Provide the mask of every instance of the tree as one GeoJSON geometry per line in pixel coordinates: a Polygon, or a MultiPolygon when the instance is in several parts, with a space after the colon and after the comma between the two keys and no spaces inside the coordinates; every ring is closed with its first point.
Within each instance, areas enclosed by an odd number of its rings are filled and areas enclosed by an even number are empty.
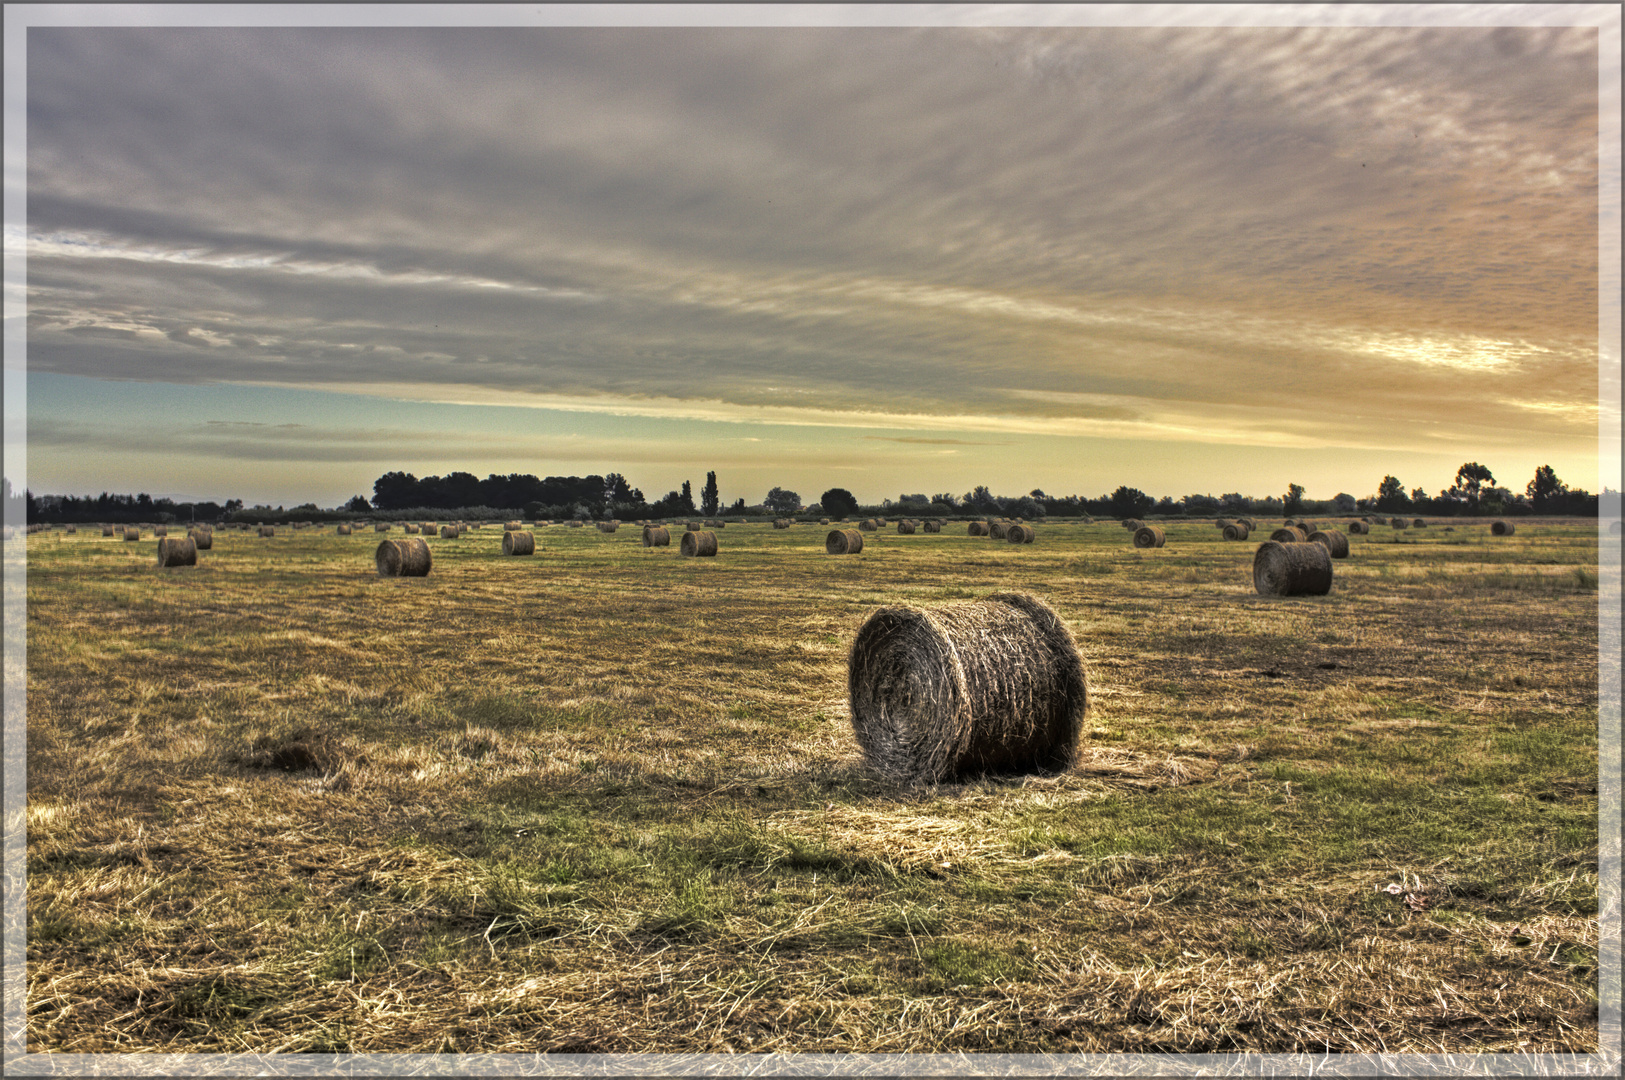
{"type": "Polygon", "coordinates": [[[939,493],[931,496],[931,504],[940,504],[950,508],[956,509],[960,506],[958,497],[949,493],[939,493]]]}
{"type": "Polygon", "coordinates": [[[821,496],[819,501],[825,512],[834,517],[848,517],[857,513],[859,502],[847,489],[837,487],[825,491],[821,496]]]}
{"type": "Polygon", "coordinates": [[[789,515],[797,512],[801,507],[800,496],[796,493],[776,486],[769,491],[764,499],[763,506],[776,513],[789,515]]]}
{"type": "Polygon", "coordinates": [[[1475,506],[1479,501],[1484,485],[1494,485],[1495,479],[1488,468],[1476,462],[1469,462],[1461,466],[1456,475],[1455,485],[1451,490],[1452,494],[1458,494],[1475,506]]]}
{"type": "Polygon", "coordinates": [[[1305,493],[1304,487],[1296,483],[1289,483],[1288,491],[1283,497],[1282,501],[1287,514],[1295,514],[1302,510],[1302,498],[1305,493]]]}
{"type": "Polygon", "coordinates": [[[421,504],[417,501],[418,479],[410,473],[395,471],[386,473],[378,478],[374,484],[373,505],[379,509],[388,510],[404,509],[421,504]]]}
{"type": "Polygon", "coordinates": [[[372,509],[371,505],[364,496],[357,494],[351,498],[345,506],[344,509],[351,512],[366,512],[372,509]]]}
{"type": "Polygon", "coordinates": [[[1004,508],[1003,502],[992,494],[989,488],[984,485],[977,485],[973,491],[965,494],[961,500],[965,507],[980,513],[990,514],[1003,512],[1004,508]]]}
{"type": "Polygon", "coordinates": [[[720,508],[720,494],[715,472],[710,470],[707,474],[707,481],[702,491],[700,508],[703,515],[714,518],[718,513],[720,508]]]}
{"type": "Polygon", "coordinates": [[[1401,481],[1392,475],[1385,475],[1379,487],[1375,506],[1378,511],[1387,512],[1395,512],[1407,509],[1410,503],[1401,481]]]}
{"type": "Polygon", "coordinates": [[[1559,479],[1550,465],[1544,465],[1537,468],[1533,478],[1526,488],[1526,494],[1532,503],[1538,508],[1552,500],[1560,498],[1568,493],[1568,486],[1559,479]]]}
{"type": "Polygon", "coordinates": [[[1334,496],[1332,501],[1338,513],[1351,514],[1357,509],[1357,501],[1354,496],[1344,493],[1339,493],[1334,496]]]}
{"type": "Polygon", "coordinates": [[[691,514],[696,513],[696,508],[692,497],[691,482],[686,480],[682,484],[680,499],[686,513],[691,514]]]}
{"type": "Polygon", "coordinates": [[[1136,489],[1124,485],[1115,490],[1110,497],[1111,514],[1120,518],[1136,518],[1145,515],[1155,504],[1155,499],[1136,489]]]}

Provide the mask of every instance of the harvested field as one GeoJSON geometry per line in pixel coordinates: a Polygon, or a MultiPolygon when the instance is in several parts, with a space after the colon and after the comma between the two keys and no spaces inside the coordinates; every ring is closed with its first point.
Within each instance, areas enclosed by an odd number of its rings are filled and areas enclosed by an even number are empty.
{"type": "Polygon", "coordinates": [[[150,549],[93,534],[33,533],[6,546],[28,554],[27,1040],[37,1052],[1345,1052],[1383,1053],[1588,1052],[1598,1049],[1598,541],[1598,523],[1519,518],[1515,535],[1493,538],[1484,519],[1357,537],[1327,596],[1262,598],[1254,589],[1252,545],[1227,542],[1208,519],[1163,522],[1165,549],[1130,549],[1116,527],[1045,523],[1043,542],[1017,550],[960,532],[865,535],[861,556],[827,558],[825,529],[739,528],[722,559],[645,551],[638,531],[553,530],[530,558],[504,558],[495,543],[438,543],[428,577],[380,577],[369,545],[309,528],[264,542],[224,539],[194,568],[160,571],[150,549]],[[847,709],[848,653],[860,625],[887,604],[934,608],[1008,591],[1035,593],[1059,615],[1087,665],[1091,704],[1070,770],[906,788],[866,772],[847,709]]]}

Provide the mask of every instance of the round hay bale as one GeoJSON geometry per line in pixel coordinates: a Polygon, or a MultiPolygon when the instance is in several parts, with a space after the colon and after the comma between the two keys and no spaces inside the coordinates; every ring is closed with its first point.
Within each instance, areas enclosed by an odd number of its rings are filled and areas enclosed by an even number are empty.
{"type": "Polygon", "coordinates": [[[1248,517],[1238,517],[1236,520],[1238,524],[1244,525],[1249,532],[1256,531],[1257,527],[1255,521],[1248,517]]]}
{"type": "Polygon", "coordinates": [[[826,552],[833,555],[852,554],[861,552],[864,544],[863,535],[861,531],[854,529],[840,529],[830,531],[826,538],[826,552]]]}
{"type": "Polygon", "coordinates": [[[424,577],[430,572],[432,561],[430,550],[426,542],[420,537],[381,541],[375,553],[375,561],[379,575],[389,577],[424,577]]]}
{"type": "Polygon", "coordinates": [[[153,536],[161,538],[167,536],[167,527],[160,525],[153,528],[153,536]]]}
{"type": "Polygon", "coordinates": [[[533,534],[525,531],[505,531],[502,540],[502,550],[504,555],[513,556],[533,555],[535,550],[535,543],[533,534]]]}
{"type": "Polygon", "coordinates": [[[828,525],[831,523],[829,517],[825,517],[820,519],[820,525],[828,525]]]}
{"type": "Polygon", "coordinates": [[[353,530],[351,525],[347,524],[341,524],[336,527],[336,535],[352,535],[353,530]]]}
{"type": "Polygon", "coordinates": [[[680,548],[681,555],[687,557],[714,557],[717,553],[717,540],[715,532],[707,530],[692,532],[685,532],[682,536],[680,548]]]}
{"type": "Polygon", "coordinates": [[[1144,526],[1144,523],[1138,519],[1129,518],[1121,521],[1122,526],[1127,530],[1133,532],[1144,526]]]}
{"type": "Polygon", "coordinates": [[[701,531],[702,527],[701,522],[690,521],[686,523],[686,531],[691,532],[696,532],[701,531]]]}
{"type": "Polygon", "coordinates": [[[1308,542],[1324,545],[1333,559],[1348,558],[1349,550],[1348,538],[1341,532],[1334,528],[1326,528],[1317,530],[1309,535],[1308,542]]]}
{"type": "Polygon", "coordinates": [[[1160,526],[1143,525],[1134,532],[1133,543],[1136,548],[1160,548],[1165,546],[1166,540],[1164,531],[1160,526]]]}
{"type": "Polygon", "coordinates": [[[411,523],[405,523],[402,530],[409,535],[416,535],[425,530],[417,524],[411,523]]]}
{"type": "Polygon", "coordinates": [[[1030,525],[1023,523],[1012,524],[1007,533],[1007,541],[1013,544],[1032,544],[1036,537],[1035,529],[1030,525]]]}
{"type": "Polygon", "coordinates": [[[971,536],[990,536],[990,530],[988,523],[981,521],[971,521],[968,524],[967,534],[971,536]]]}
{"type": "Polygon", "coordinates": [[[1215,524],[1221,530],[1233,523],[1230,519],[1222,518],[1223,517],[1216,519],[1215,524]]]}
{"type": "Polygon", "coordinates": [[[712,522],[706,522],[706,528],[721,529],[725,527],[726,522],[720,519],[712,522]]]}
{"type": "Polygon", "coordinates": [[[1320,528],[1313,522],[1305,520],[1300,520],[1294,523],[1290,523],[1304,533],[1307,537],[1320,528]]]}
{"type": "Polygon", "coordinates": [[[859,523],[859,529],[866,532],[875,531],[880,527],[875,519],[865,519],[859,523]]]}
{"type": "Polygon", "coordinates": [[[440,528],[440,539],[445,540],[454,540],[463,535],[463,531],[454,525],[442,525],[440,528]]]}
{"type": "Polygon", "coordinates": [[[191,537],[165,537],[158,538],[157,561],[160,567],[196,566],[197,562],[197,546],[191,537]]]}
{"type": "Polygon", "coordinates": [[[644,547],[670,546],[670,533],[666,527],[649,525],[642,528],[642,542],[644,547]]]}
{"type": "Polygon", "coordinates": [[[923,523],[923,531],[928,534],[940,534],[942,531],[942,522],[935,520],[929,520],[923,523]]]}
{"type": "Polygon", "coordinates": [[[1389,519],[1390,527],[1397,530],[1402,530],[1408,527],[1408,523],[1405,519],[1398,517],[1393,517],[1389,519]]]}
{"type": "Polygon", "coordinates": [[[1307,536],[1294,526],[1275,530],[1270,536],[1270,540],[1277,543],[1301,543],[1307,541],[1307,536]]]}
{"type": "Polygon", "coordinates": [[[1513,523],[1502,520],[1497,520],[1491,523],[1491,534],[1498,536],[1509,536],[1513,535],[1515,531],[1515,527],[1513,523]]]}
{"type": "Polygon", "coordinates": [[[212,532],[201,529],[194,529],[189,531],[188,536],[193,542],[196,550],[212,550],[212,532]]]}
{"type": "Polygon", "coordinates": [[[1345,527],[1346,531],[1349,535],[1369,535],[1369,525],[1363,520],[1352,520],[1347,522],[1345,527]]]}
{"type": "Polygon", "coordinates": [[[615,533],[618,529],[618,521],[604,521],[597,524],[599,531],[607,533],[615,533]]]}
{"type": "Polygon", "coordinates": [[[391,527],[388,523],[375,523],[374,526],[375,532],[380,533],[388,532],[391,527]]]}
{"type": "Polygon", "coordinates": [[[897,532],[901,535],[911,535],[917,533],[917,527],[915,522],[907,520],[897,522],[897,532]]]}
{"type": "Polygon", "coordinates": [[[1255,587],[1259,595],[1272,596],[1324,595],[1329,592],[1332,580],[1332,561],[1329,549],[1318,543],[1282,543],[1271,540],[1260,545],[1255,555],[1253,572],[1255,587]]]}
{"type": "Polygon", "coordinates": [[[1007,522],[999,521],[988,524],[989,532],[989,536],[993,539],[1007,539],[1010,526],[1007,522]]]}
{"type": "Polygon", "coordinates": [[[1427,528],[1427,522],[1422,518],[1418,517],[1411,520],[1411,526],[1414,528],[1427,528]]]}
{"type": "Polygon", "coordinates": [[[792,523],[790,520],[781,518],[773,520],[772,525],[775,530],[780,530],[789,529],[792,523]]]}
{"type": "Polygon", "coordinates": [[[139,529],[134,527],[126,527],[123,534],[126,542],[137,541],[142,537],[139,529]]]}
{"type": "Polygon", "coordinates": [[[77,533],[77,525],[70,524],[65,527],[65,534],[72,535],[77,533]]]}
{"type": "Polygon", "coordinates": [[[583,522],[579,520],[571,520],[567,522],[567,526],[571,528],[579,528],[583,527],[583,522]]]}
{"type": "Polygon", "coordinates": [[[102,537],[112,537],[114,533],[113,527],[109,525],[102,525],[102,537]]]}
{"type": "Polygon", "coordinates": [[[1250,531],[1245,525],[1238,522],[1233,522],[1225,525],[1222,532],[1223,539],[1227,541],[1245,541],[1248,537],[1250,531]]]}
{"type": "Polygon", "coordinates": [[[1034,596],[1001,592],[973,602],[947,604],[925,609],[902,605],[878,608],[859,629],[849,653],[849,703],[854,732],[869,766],[885,777],[907,783],[935,783],[966,775],[1064,769],[1072,763],[1089,705],[1087,673],[1071,635],[1055,612],[1034,596]]]}

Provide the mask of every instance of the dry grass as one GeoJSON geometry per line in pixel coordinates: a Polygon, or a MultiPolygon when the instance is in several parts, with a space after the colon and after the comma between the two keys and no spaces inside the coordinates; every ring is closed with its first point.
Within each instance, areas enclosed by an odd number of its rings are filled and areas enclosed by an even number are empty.
{"type": "Polygon", "coordinates": [[[1167,550],[1127,550],[1117,523],[1046,525],[1044,544],[1018,550],[960,534],[868,536],[860,555],[822,558],[823,531],[740,526],[719,560],[643,549],[640,535],[539,531],[533,559],[503,559],[497,535],[431,541],[435,569],[424,579],[378,578],[367,544],[310,529],[270,541],[228,532],[184,575],[161,573],[147,550],[86,533],[29,536],[27,1037],[31,1051],[1140,1051],[1591,1052],[1597,1050],[1597,529],[1529,520],[1493,543],[1482,523],[1353,538],[1330,595],[1279,601],[1254,593],[1250,548],[1225,543],[1208,521],[1169,525],[1167,550]],[[1088,664],[1093,702],[1076,764],[1063,775],[899,789],[866,774],[846,716],[847,646],[876,606],[967,599],[1005,588],[1039,593],[1064,618],[1088,664]]]}

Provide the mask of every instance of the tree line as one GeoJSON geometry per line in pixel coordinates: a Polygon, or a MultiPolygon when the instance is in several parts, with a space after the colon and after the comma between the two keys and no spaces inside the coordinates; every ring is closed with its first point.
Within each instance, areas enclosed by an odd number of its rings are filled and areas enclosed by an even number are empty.
{"type": "Polygon", "coordinates": [[[17,494],[5,479],[6,521],[99,522],[332,519],[357,515],[491,517],[516,514],[532,518],[610,519],[814,513],[836,517],[884,515],[933,516],[1000,515],[1035,520],[1053,516],[1143,517],[1385,513],[1436,516],[1597,515],[1599,496],[1563,483],[1549,464],[1540,466],[1521,493],[1499,485],[1490,469],[1474,461],[1460,467],[1452,486],[1430,496],[1420,487],[1408,491],[1397,477],[1385,474],[1374,494],[1359,498],[1342,492],[1324,501],[1307,499],[1305,487],[1294,482],[1279,496],[1193,494],[1156,498],[1126,484],[1100,496],[1052,496],[1037,488],[1020,495],[996,495],[984,484],[964,493],[907,494],[864,505],[846,488],[828,488],[810,505],[796,492],[775,486],[755,505],[740,497],[724,506],[715,470],[708,472],[697,501],[689,481],[651,502],[621,474],[537,477],[529,474],[492,474],[483,479],[465,471],[419,478],[408,472],[389,471],[375,481],[371,498],[358,494],[341,507],[323,509],[310,502],[295,507],[245,506],[242,500],[180,502],[148,496],[101,493],[93,497],[17,494]]]}

